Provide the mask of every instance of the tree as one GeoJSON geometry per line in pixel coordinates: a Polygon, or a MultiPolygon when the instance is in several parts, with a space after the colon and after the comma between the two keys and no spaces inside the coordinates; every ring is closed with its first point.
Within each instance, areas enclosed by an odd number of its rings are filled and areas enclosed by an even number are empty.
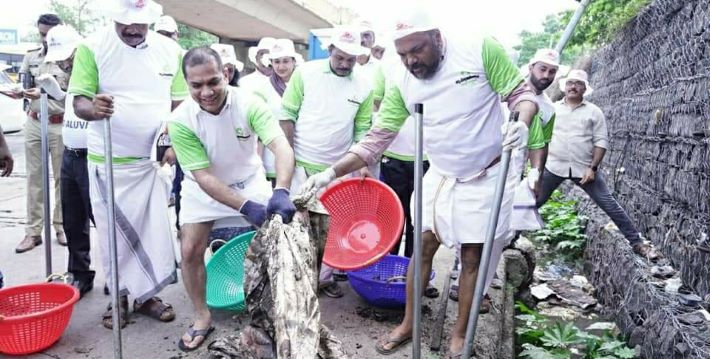
{"type": "Polygon", "coordinates": [[[93,32],[96,28],[98,26],[105,24],[105,19],[97,15],[91,8],[92,0],[51,0],[49,4],[50,11],[56,13],[64,23],[73,27],[77,32],[83,36],[85,36],[93,32]]]}
{"type": "Polygon", "coordinates": [[[195,47],[209,45],[218,42],[219,38],[216,36],[207,32],[194,28],[184,24],[178,24],[179,39],[178,41],[181,47],[185,49],[189,49],[195,47]]]}
{"type": "MultiPolygon", "coordinates": [[[[630,21],[651,0],[592,0],[585,11],[564,50],[561,59],[562,63],[570,65],[586,53],[604,45],[610,41],[618,31],[630,21]]],[[[521,44],[514,48],[520,52],[519,65],[526,64],[538,48],[554,48],[575,11],[569,10],[553,15],[548,15],[543,22],[543,32],[522,31],[520,35],[521,44]]]]}

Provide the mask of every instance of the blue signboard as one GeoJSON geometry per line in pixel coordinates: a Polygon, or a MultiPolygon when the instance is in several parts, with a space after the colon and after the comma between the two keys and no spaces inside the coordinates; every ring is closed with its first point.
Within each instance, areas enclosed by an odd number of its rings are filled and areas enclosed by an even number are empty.
{"type": "Polygon", "coordinates": [[[328,51],[321,49],[321,43],[317,37],[313,33],[309,33],[309,47],[308,58],[309,60],[320,59],[328,57],[328,51]]]}
{"type": "Polygon", "coordinates": [[[3,45],[11,45],[18,44],[18,37],[17,30],[15,29],[1,29],[0,27],[0,44],[3,45]]]}

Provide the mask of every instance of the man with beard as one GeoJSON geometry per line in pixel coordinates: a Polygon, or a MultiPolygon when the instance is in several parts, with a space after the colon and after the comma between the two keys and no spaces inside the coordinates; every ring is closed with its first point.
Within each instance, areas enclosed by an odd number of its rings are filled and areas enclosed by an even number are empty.
{"type": "Polygon", "coordinates": [[[554,105],[557,119],[549,151],[549,160],[544,171],[542,191],[538,199],[538,207],[544,204],[556,188],[563,182],[568,179],[585,191],[594,201],[613,221],[628,241],[635,253],[650,260],[656,260],[661,256],[651,245],[644,243],[643,238],[624,210],[612,195],[606,186],[603,173],[598,171],[608,147],[608,133],[604,114],[596,105],[584,99],[585,94],[589,94],[593,91],[589,85],[587,72],[581,70],[571,70],[568,76],[560,81],[560,89],[565,93],[565,97],[554,105]]]}
{"type": "MultiPolygon", "coordinates": [[[[433,258],[441,243],[450,248],[460,245],[462,265],[459,309],[449,345],[450,356],[456,357],[462,350],[487,223],[494,200],[493,196],[498,178],[502,149],[524,148],[527,144],[528,126],[537,110],[533,94],[499,43],[491,38],[478,39],[470,36],[461,37],[447,36],[431,23],[426,12],[412,9],[412,13],[404,13],[393,30],[394,47],[404,66],[397,67],[389,76],[387,89],[375,124],[362,140],[335,164],[309,179],[303,188],[306,192],[323,187],[338,177],[376,162],[414,110],[415,104],[422,103],[424,108],[425,149],[431,166],[423,179],[422,289],[426,286],[431,271],[433,258]],[[519,121],[502,127],[505,122],[500,104],[501,98],[508,103],[510,110],[519,112],[519,121]]],[[[392,354],[411,340],[413,325],[413,297],[422,293],[413,293],[414,266],[409,266],[407,277],[407,302],[403,322],[377,343],[376,350],[383,355],[392,354]]],[[[511,170],[508,178],[496,234],[497,241],[507,238],[512,207],[512,194],[518,171],[511,170]]],[[[490,283],[492,272],[485,282],[490,283]]]]}
{"type": "Polygon", "coordinates": [[[204,256],[210,232],[216,220],[232,219],[235,223],[231,226],[241,228],[246,232],[260,226],[273,214],[279,214],[285,223],[289,223],[296,210],[288,197],[294,163],[293,152],[278,123],[265,103],[247,90],[229,86],[227,80],[228,73],[223,66],[219,54],[209,47],[193,48],[185,55],[183,71],[189,86],[191,97],[176,109],[169,124],[169,131],[180,162],[186,171],[183,194],[184,210],[181,243],[183,280],[195,310],[195,322],[177,344],[182,351],[192,351],[202,344],[213,328],[205,297],[206,276],[204,264],[204,256]],[[257,148],[259,140],[274,153],[276,160],[276,187],[272,194],[270,182],[266,180],[257,148]]]}
{"type": "MultiPolygon", "coordinates": [[[[25,86],[22,96],[29,101],[28,117],[24,127],[27,180],[27,214],[26,235],[14,250],[19,254],[30,250],[42,243],[42,235],[43,221],[51,218],[43,218],[42,169],[40,109],[40,90],[34,83],[37,77],[44,74],[48,74],[56,78],[61,87],[66,89],[69,78],[69,74],[51,62],[44,62],[48,47],[46,38],[48,31],[62,22],[55,14],[45,14],[40,16],[37,22],[37,27],[42,43],[42,47],[29,51],[25,57],[19,72],[25,86]]],[[[47,138],[49,149],[49,158],[54,173],[59,174],[61,170],[63,148],[62,135],[62,126],[64,109],[64,101],[56,99],[50,96],[48,100],[48,110],[49,120],[47,138]]],[[[61,245],[67,245],[66,239],[63,228],[61,201],[57,200],[54,205],[53,218],[53,225],[56,232],[57,242],[61,245]]],[[[54,182],[55,198],[60,199],[60,184],[59,175],[54,175],[54,182]]],[[[50,238],[44,238],[49,246],[50,238]]]]}
{"type": "MultiPolygon", "coordinates": [[[[333,30],[329,47],[329,58],[306,62],[294,71],[282,98],[283,114],[281,118],[281,125],[295,151],[296,165],[292,187],[297,192],[308,178],[325,170],[346,153],[349,147],[362,138],[371,125],[372,105],[372,83],[356,67],[356,57],[370,50],[361,46],[360,31],[355,28],[342,27],[333,30]]],[[[318,270],[320,268],[328,230],[329,216],[318,200],[309,209],[309,217],[311,225],[311,237],[316,245],[318,270]]],[[[324,267],[321,274],[320,289],[328,296],[336,298],[344,296],[342,291],[332,278],[332,269],[324,267]]]]}
{"type": "MultiPolygon", "coordinates": [[[[95,272],[90,269],[90,221],[93,219],[89,194],[89,181],[87,169],[87,137],[86,130],[88,123],[75,115],[72,105],[74,96],[64,92],[54,77],[49,75],[41,75],[35,80],[51,96],[56,99],[64,99],[66,104],[62,132],[64,148],[60,179],[63,225],[69,248],[68,271],[73,277],[72,285],[78,288],[81,296],[92,289],[95,272]]],[[[71,26],[59,25],[50,30],[47,35],[48,49],[45,62],[55,63],[68,74],[72,73],[75,50],[77,45],[82,38],[71,26]]]]}
{"type": "Polygon", "coordinates": [[[88,165],[90,184],[90,193],[105,273],[110,273],[108,233],[107,196],[104,150],[103,119],[110,120],[112,131],[112,148],[116,213],[116,238],[117,242],[120,300],[120,323],[113,323],[110,309],[103,314],[103,325],[109,329],[114,325],[125,326],[128,322],[128,293],[134,297],[134,311],[164,322],[174,320],[174,309],[155,295],[166,286],[176,281],[176,264],[173,249],[173,236],[166,207],[170,190],[170,180],[160,176],[157,161],[174,163],[174,151],[168,148],[162,159],[156,158],[156,138],[167,135],[162,122],[169,118],[171,109],[177,106],[187,94],[187,88],[181,69],[182,50],[173,40],[148,30],[148,26],[156,21],[162,13],[162,7],[151,0],[116,0],[110,14],[114,24],[93,35],[77,47],[68,93],[75,95],[73,103],[76,115],[90,122],[88,128],[88,165]]]}

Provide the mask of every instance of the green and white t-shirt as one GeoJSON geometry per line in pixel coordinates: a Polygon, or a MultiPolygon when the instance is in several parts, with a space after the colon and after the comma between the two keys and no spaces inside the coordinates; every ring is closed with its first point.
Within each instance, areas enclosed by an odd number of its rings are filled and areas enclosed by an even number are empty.
{"type": "Polygon", "coordinates": [[[291,120],[295,122],[294,147],[297,164],[311,171],[322,171],[347,153],[352,144],[360,139],[370,129],[372,110],[372,82],[358,71],[357,65],[349,76],[341,77],[334,74],[330,68],[328,59],[307,62],[299,66],[292,75],[282,100],[282,110],[281,120],[291,120]]]}
{"type": "Polygon", "coordinates": [[[551,142],[552,136],[555,120],[555,108],[549,97],[544,93],[544,92],[536,96],[536,101],[538,105],[538,111],[537,115],[541,121],[542,129],[544,136],[545,143],[548,144],[551,142]]]}
{"type": "MultiPolygon", "coordinates": [[[[148,32],[145,42],[135,48],[128,46],[120,38],[112,25],[89,37],[77,47],[72,74],[68,90],[70,94],[92,98],[97,94],[110,94],[114,100],[114,114],[111,116],[114,164],[128,163],[143,158],[149,158],[155,144],[153,142],[163,122],[170,118],[171,100],[182,100],[188,95],[187,86],[181,70],[182,50],[174,41],[152,31],[148,32]]],[[[103,126],[101,122],[92,121],[88,127],[88,160],[103,164],[103,126]]]]}
{"type": "Polygon", "coordinates": [[[443,176],[462,179],[467,179],[481,172],[502,152],[502,138],[501,128],[504,119],[500,103],[501,96],[508,96],[523,80],[517,68],[511,61],[502,46],[493,38],[477,39],[471,37],[445,38],[444,57],[437,72],[432,78],[423,80],[417,79],[402,66],[393,69],[375,126],[393,131],[399,131],[414,109],[415,103],[422,103],[424,108],[424,149],[429,159],[431,167],[443,176]]]}
{"type": "Polygon", "coordinates": [[[251,92],[244,89],[228,86],[228,92],[225,106],[218,115],[211,114],[201,109],[198,103],[190,98],[183,102],[173,113],[168,128],[172,143],[181,166],[185,172],[185,177],[192,181],[196,180],[190,171],[209,168],[211,173],[227,185],[245,181],[255,174],[261,172],[262,162],[257,152],[258,139],[267,146],[276,138],[284,135],[277,121],[265,103],[251,92]]]}

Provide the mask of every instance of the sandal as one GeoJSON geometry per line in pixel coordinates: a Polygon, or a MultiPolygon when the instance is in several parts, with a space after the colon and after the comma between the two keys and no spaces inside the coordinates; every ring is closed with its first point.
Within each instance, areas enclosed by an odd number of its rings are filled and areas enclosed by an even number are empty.
{"type": "Polygon", "coordinates": [[[162,300],[158,297],[154,297],[141,304],[134,301],[134,312],[142,314],[154,319],[164,322],[168,322],[172,321],[175,317],[175,312],[173,308],[170,304],[164,304],[162,300]]]}
{"type": "Polygon", "coordinates": [[[651,245],[646,243],[641,242],[633,245],[632,248],[634,253],[650,261],[654,262],[663,257],[664,256],[651,245]]]}
{"type": "MultiPolygon", "coordinates": [[[[490,312],[491,304],[491,300],[490,295],[486,294],[481,304],[479,314],[485,314],[490,312]]],[[[449,292],[449,298],[454,301],[458,302],[459,296],[459,285],[451,285],[449,292]]]]}
{"type": "MultiPolygon", "coordinates": [[[[128,300],[127,296],[122,296],[119,303],[120,309],[119,316],[120,328],[125,328],[128,323],[128,300]]],[[[102,323],[105,328],[109,329],[113,329],[113,316],[112,305],[110,302],[107,307],[107,311],[102,314],[102,323]]]]}
{"type": "Polygon", "coordinates": [[[333,298],[339,298],[344,296],[344,294],[342,290],[339,285],[335,282],[332,282],[320,288],[321,291],[327,296],[333,298]]]}
{"type": "Polygon", "coordinates": [[[191,325],[186,333],[190,338],[190,342],[194,341],[196,337],[202,337],[202,339],[198,344],[193,347],[188,347],[185,343],[182,337],[179,339],[178,344],[179,349],[184,352],[190,352],[195,350],[199,348],[205,341],[211,333],[215,330],[215,326],[210,326],[209,328],[196,330],[191,325]]]}
{"type": "Polygon", "coordinates": [[[376,351],[380,354],[384,355],[388,355],[392,354],[397,351],[403,346],[407,344],[413,339],[410,335],[409,337],[397,339],[393,339],[389,336],[386,341],[377,343],[376,347],[376,351]],[[384,347],[390,344],[394,344],[395,345],[388,349],[384,347]]]}

